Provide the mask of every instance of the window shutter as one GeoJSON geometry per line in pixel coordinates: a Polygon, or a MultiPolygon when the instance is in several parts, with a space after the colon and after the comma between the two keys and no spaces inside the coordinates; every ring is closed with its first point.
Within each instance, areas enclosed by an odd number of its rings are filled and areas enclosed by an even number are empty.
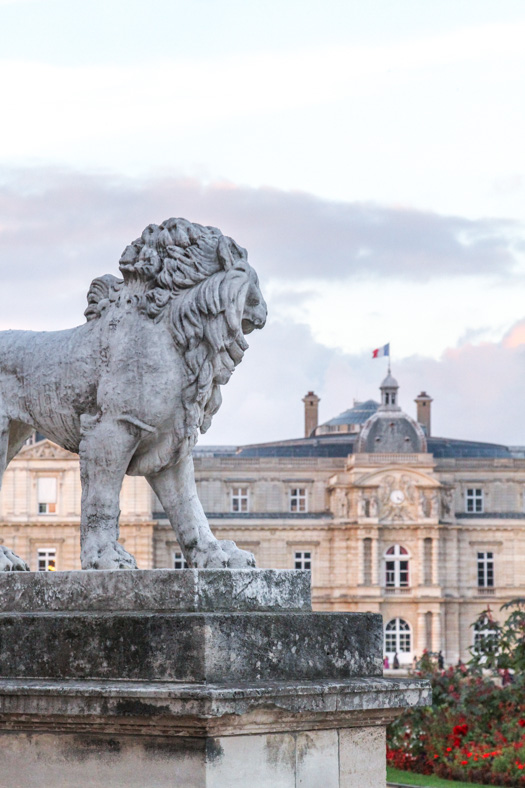
{"type": "Polygon", "coordinates": [[[46,504],[56,503],[57,493],[57,479],[52,477],[47,478],[41,476],[38,480],[38,503],[48,503],[46,504]]]}

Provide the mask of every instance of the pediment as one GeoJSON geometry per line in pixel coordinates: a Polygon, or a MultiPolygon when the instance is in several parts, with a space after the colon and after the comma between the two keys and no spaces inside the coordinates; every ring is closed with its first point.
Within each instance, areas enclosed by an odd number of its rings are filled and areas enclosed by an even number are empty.
{"type": "Polygon", "coordinates": [[[381,523],[428,521],[437,521],[441,496],[438,490],[441,486],[433,477],[419,470],[409,469],[405,467],[394,466],[376,470],[360,477],[354,485],[359,489],[360,505],[381,523]]]}
{"type": "Polygon", "coordinates": [[[385,487],[402,480],[405,485],[409,484],[415,487],[422,488],[438,488],[442,486],[433,476],[418,470],[397,465],[395,466],[385,467],[359,476],[354,482],[355,487],[385,487]]]}
{"type": "Polygon", "coordinates": [[[44,459],[63,460],[69,460],[76,459],[78,456],[62,448],[48,439],[45,439],[37,443],[25,446],[17,453],[17,458],[28,460],[40,460],[44,459]]]}

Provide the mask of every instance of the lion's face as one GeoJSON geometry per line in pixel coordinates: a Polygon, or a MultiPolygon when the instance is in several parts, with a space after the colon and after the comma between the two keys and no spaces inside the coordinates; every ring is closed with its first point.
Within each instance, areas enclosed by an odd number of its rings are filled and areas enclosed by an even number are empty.
{"type": "Polygon", "coordinates": [[[260,289],[257,275],[253,268],[247,265],[247,272],[249,284],[246,296],[242,318],[242,330],[243,334],[249,334],[255,329],[260,329],[264,327],[267,317],[267,306],[260,289]]]}

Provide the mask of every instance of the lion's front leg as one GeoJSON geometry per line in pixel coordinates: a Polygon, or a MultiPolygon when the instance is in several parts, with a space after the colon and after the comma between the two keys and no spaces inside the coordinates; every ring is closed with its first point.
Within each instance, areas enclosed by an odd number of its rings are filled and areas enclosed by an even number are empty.
{"type": "Polygon", "coordinates": [[[253,554],[240,549],[231,541],[218,541],[212,533],[197,494],[194,477],[193,458],[190,456],[183,459],[175,466],[147,478],[154,491],[158,497],[174,529],[180,546],[190,566],[198,568],[243,568],[256,566],[253,554]]]}
{"type": "Polygon", "coordinates": [[[81,421],[82,425],[82,438],[79,452],[82,489],[81,520],[81,563],[83,569],[111,570],[116,569],[137,569],[136,560],[118,543],[120,510],[119,499],[123,479],[132,456],[139,442],[139,438],[134,427],[109,417],[102,418],[83,416],[81,421]]]}

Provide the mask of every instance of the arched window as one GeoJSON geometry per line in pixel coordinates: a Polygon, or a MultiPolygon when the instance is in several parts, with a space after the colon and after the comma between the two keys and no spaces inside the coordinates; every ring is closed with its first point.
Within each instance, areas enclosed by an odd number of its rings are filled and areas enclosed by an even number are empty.
{"type": "Polygon", "coordinates": [[[409,588],[409,555],[407,549],[399,545],[389,547],[385,554],[385,588],[409,588]]]}
{"type": "Polygon", "coordinates": [[[385,627],[385,639],[384,650],[389,659],[391,664],[394,657],[397,653],[400,664],[407,664],[411,662],[412,658],[412,635],[410,625],[404,620],[400,618],[395,618],[388,622],[385,627]]]}

